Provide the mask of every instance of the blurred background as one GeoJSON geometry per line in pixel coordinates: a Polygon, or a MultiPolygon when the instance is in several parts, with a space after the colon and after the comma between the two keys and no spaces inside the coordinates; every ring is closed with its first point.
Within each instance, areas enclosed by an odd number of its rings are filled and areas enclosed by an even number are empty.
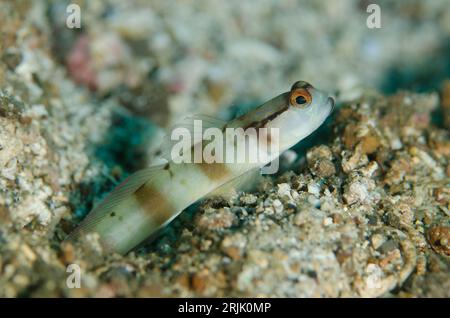
{"type": "MultiPolygon", "coordinates": [[[[113,146],[120,145],[111,155],[111,143],[106,145],[107,151],[98,152],[105,161],[114,163],[122,153],[123,144],[116,141],[123,135],[125,145],[131,139],[125,129],[133,130],[132,135],[148,139],[155,131],[149,131],[149,120],[157,129],[169,127],[179,121],[187,114],[197,113],[217,116],[228,119],[290,88],[291,84],[301,78],[336,95],[339,102],[357,98],[366,90],[376,89],[389,95],[403,89],[421,92],[439,90],[443,79],[450,77],[450,6],[449,0],[419,1],[377,1],[380,11],[380,28],[369,28],[367,21],[373,12],[367,9],[372,2],[360,0],[322,1],[271,1],[127,1],[109,0],[104,1],[75,1],[80,7],[81,29],[66,27],[68,1],[43,2],[36,10],[36,19],[42,18],[42,10],[47,16],[52,32],[52,52],[65,67],[70,78],[76,83],[87,88],[101,99],[113,97],[134,118],[120,116],[117,120],[125,131],[111,133],[113,146]]],[[[135,157],[143,157],[131,151],[129,158],[119,159],[121,165],[133,170],[142,165],[135,157]]]]}
{"type": "MultiPolygon", "coordinates": [[[[159,295],[159,286],[194,285],[195,293],[186,295],[232,295],[236,287],[246,295],[309,296],[313,295],[344,296],[358,277],[374,266],[367,248],[369,233],[376,234],[378,225],[408,222],[422,231],[416,237],[421,251],[427,243],[424,233],[433,222],[441,222],[446,230],[431,232],[448,234],[448,226],[438,218],[448,217],[448,200],[450,104],[450,26],[450,0],[430,0],[374,1],[380,9],[380,28],[369,28],[367,22],[374,13],[367,10],[372,1],[358,0],[315,1],[287,0],[183,0],[175,1],[71,0],[0,0],[0,197],[0,296],[15,296],[159,295]],[[305,199],[322,186],[334,195],[334,203],[327,208],[349,217],[348,208],[359,217],[350,228],[329,227],[312,213],[300,213],[300,221],[312,225],[309,232],[289,221],[288,211],[269,235],[261,224],[273,225],[272,215],[265,212],[267,223],[252,223],[251,211],[241,228],[216,229],[215,218],[201,210],[195,223],[189,218],[195,214],[183,213],[169,230],[173,235],[163,236],[150,251],[136,258],[134,254],[103,267],[105,261],[95,248],[84,250],[82,257],[89,285],[85,290],[65,288],[66,265],[77,260],[73,249],[66,250],[60,243],[101,198],[129,174],[150,164],[164,132],[188,114],[203,114],[228,119],[285,91],[297,80],[304,80],[335,95],[339,106],[349,106],[330,118],[334,131],[325,125],[302,144],[314,157],[324,151],[331,168],[329,185],[323,184],[313,161],[294,155],[308,165],[297,177],[304,186],[298,191],[305,199]],[[247,236],[251,245],[241,249],[255,252],[253,257],[241,257],[243,269],[218,264],[221,242],[242,242],[247,236]],[[281,248],[299,258],[304,273],[292,278],[288,263],[255,271],[264,260],[280,264],[279,245],[265,256],[260,253],[269,244],[280,244],[281,248]],[[375,200],[368,205],[352,205],[354,180],[360,193],[383,194],[381,203],[375,200]],[[381,176],[356,179],[369,161],[380,163],[381,176]],[[211,264],[209,280],[203,280],[202,264],[211,264]],[[295,239],[310,232],[313,237],[307,236],[300,243],[295,239]],[[366,143],[367,157],[357,145],[366,143]],[[353,102],[363,95],[368,97],[364,103],[353,102]],[[78,12],[81,28],[73,25],[78,12]],[[384,98],[404,89],[410,92],[384,98]],[[202,294],[205,286],[218,289],[202,294]],[[268,280],[259,285],[251,278],[268,280]],[[138,271],[136,285],[129,283],[138,271]],[[337,263],[348,259],[348,268],[337,263]],[[415,216],[408,207],[416,205],[415,216]],[[376,90],[383,95],[372,99],[376,90]],[[111,285],[109,276],[118,278],[111,285]],[[329,276],[331,263],[335,274],[329,276]]],[[[407,295],[448,295],[448,270],[439,271],[437,258],[417,260],[418,289],[407,295]],[[422,276],[427,266],[437,275],[422,276]]],[[[218,205],[213,210],[217,218],[239,216],[218,205]]],[[[263,200],[280,190],[274,185],[254,200],[263,200]]],[[[448,253],[437,239],[432,241],[440,253],[448,253]]],[[[393,245],[388,245],[387,254],[394,247],[400,261],[403,254],[393,245]]],[[[399,265],[391,268],[396,278],[399,265]]],[[[244,207],[253,212],[253,202],[244,207]]]]}
{"type": "Polygon", "coordinates": [[[124,1],[107,0],[103,1],[73,1],[81,7],[81,29],[70,29],[66,27],[68,1],[42,2],[41,10],[45,10],[53,31],[53,51],[64,65],[74,81],[89,88],[100,96],[117,95],[124,107],[163,126],[173,123],[183,114],[195,112],[215,114],[233,105],[258,102],[288,89],[292,83],[299,79],[310,81],[313,85],[337,93],[342,100],[356,98],[364,88],[374,88],[386,93],[392,93],[400,89],[427,91],[438,89],[443,79],[450,76],[450,0],[418,1],[376,1],[381,10],[381,28],[370,29],[366,22],[370,14],[367,9],[371,1],[357,0],[324,1],[272,0],[250,1],[124,1]]]}

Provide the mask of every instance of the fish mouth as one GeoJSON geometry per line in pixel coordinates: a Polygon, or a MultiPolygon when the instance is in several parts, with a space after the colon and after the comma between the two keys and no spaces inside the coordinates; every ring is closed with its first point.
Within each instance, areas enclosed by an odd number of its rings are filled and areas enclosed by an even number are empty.
{"type": "Polygon", "coordinates": [[[335,105],[335,101],[332,97],[328,97],[327,102],[328,105],[330,105],[330,110],[329,114],[330,114],[334,111],[335,105]]]}

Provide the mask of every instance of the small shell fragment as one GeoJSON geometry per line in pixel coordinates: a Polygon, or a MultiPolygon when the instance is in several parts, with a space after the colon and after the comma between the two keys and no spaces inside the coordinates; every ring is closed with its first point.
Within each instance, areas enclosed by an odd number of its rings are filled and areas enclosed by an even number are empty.
{"type": "Polygon", "coordinates": [[[450,227],[446,226],[434,226],[428,230],[427,237],[428,241],[435,252],[440,254],[450,256],[450,227]]]}

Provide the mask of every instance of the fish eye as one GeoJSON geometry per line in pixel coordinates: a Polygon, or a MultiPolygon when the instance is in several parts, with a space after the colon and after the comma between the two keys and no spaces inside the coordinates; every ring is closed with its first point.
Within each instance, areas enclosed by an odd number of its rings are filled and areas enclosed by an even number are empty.
{"type": "Polygon", "coordinates": [[[295,107],[301,108],[305,108],[309,106],[311,104],[312,98],[309,92],[304,88],[299,88],[292,90],[289,99],[291,105],[295,107]]]}
{"type": "Polygon", "coordinates": [[[303,96],[297,96],[295,100],[298,105],[302,105],[306,103],[307,101],[305,97],[303,96]]]}

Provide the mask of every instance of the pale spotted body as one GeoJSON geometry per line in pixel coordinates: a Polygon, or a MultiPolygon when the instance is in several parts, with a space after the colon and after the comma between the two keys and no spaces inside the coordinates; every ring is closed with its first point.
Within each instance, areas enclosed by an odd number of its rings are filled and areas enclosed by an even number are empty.
{"type": "MultiPolygon", "coordinates": [[[[278,152],[271,152],[270,144],[276,143],[277,149],[283,151],[288,149],[317,129],[330,114],[334,105],[333,99],[305,82],[300,81],[294,84],[291,90],[278,96],[250,112],[223,125],[220,129],[233,128],[277,128],[279,132],[278,138],[271,138],[269,129],[267,140],[267,156],[265,162],[225,163],[175,163],[171,160],[166,164],[139,171],[128,178],[117,187],[99,206],[95,208],[67,239],[73,239],[90,232],[98,233],[104,249],[124,254],[134,248],[174,218],[187,207],[207,195],[240,179],[246,174],[260,168],[278,156],[278,152]]],[[[234,147],[232,142],[228,147],[234,147]]],[[[254,138],[260,138],[259,134],[254,138]]]]}
{"type": "Polygon", "coordinates": [[[209,164],[190,164],[186,163],[176,164],[169,163],[149,181],[143,184],[124,200],[111,209],[109,217],[105,215],[102,221],[96,227],[97,233],[104,233],[101,237],[104,246],[108,249],[123,253],[142,242],[151,234],[147,229],[158,229],[178,215],[184,209],[209,193],[212,189],[216,189],[231,179],[241,174],[231,165],[219,163],[209,164]],[[116,226],[117,222],[122,226],[116,226]]]}

